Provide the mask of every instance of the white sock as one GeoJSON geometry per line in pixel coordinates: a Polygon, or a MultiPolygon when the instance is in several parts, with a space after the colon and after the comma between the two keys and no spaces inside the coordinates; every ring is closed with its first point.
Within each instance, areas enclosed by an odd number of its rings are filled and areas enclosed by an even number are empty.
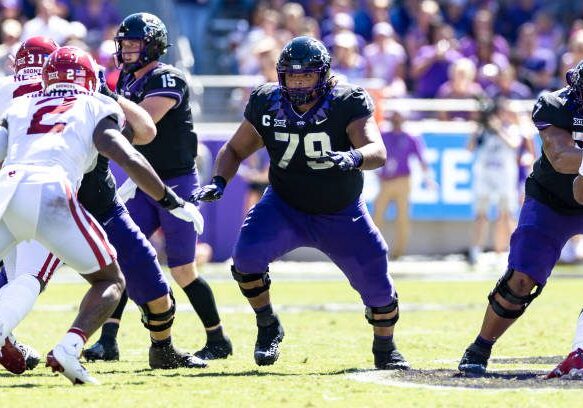
{"type": "Polygon", "coordinates": [[[25,317],[31,310],[36,300],[40,293],[40,283],[34,276],[25,274],[17,277],[2,288],[0,296],[0,325],[1,329],[0,338],[2,342],[25,317]]]}
{"type": "Polygon", "coordinates": [[[80,357],[83,348],[87,340],[84,334],[81,330],[76,328],[71,328],[61,340],[59,344],[63,345],[68,352],[73,352],[76,357],[80,357]]]}
{"type": "Polygon", "coordinates": [[[576,327],[575,336],[573,340],[572,351],[577,350],[575,349],[582,348],[583,350],[583,311],[582,311],[578,318],[577,324],[576,327]]]}

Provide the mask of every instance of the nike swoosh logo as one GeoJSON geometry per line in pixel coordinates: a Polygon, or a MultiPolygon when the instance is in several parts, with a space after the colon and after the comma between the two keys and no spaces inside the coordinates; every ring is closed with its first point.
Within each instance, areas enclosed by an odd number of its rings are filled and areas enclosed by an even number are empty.
{"type": "Polygon", "coordinates": [[[113,219],[113,217],[110,218],[103,222],[103,226],[105,226],[109,224],[113,219]]]}
{"type": "Polygon", "coordinates": [[[318,125],[326,121],[327,119],[327,117],[323,118],[325,119],[315,121],[315,124],[318,125]]]}
{"type": "Polygon", "coordinates": [[[356,217],[352,217],[352,221],[355,222],[359,220],[359,219],[363,217],[361,214],[360,216],[356,217]]]}
{"type": "Polygon", "coordinates": [[[173,189],[179,186],[178,184],[176,185],[169,186],[169,188],[173,189]]]}

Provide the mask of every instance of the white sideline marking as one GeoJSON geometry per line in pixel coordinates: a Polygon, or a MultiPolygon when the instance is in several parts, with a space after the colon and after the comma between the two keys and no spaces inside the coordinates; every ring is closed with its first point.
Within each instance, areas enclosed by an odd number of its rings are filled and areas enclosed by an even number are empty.
{"type": "MultiPolygon", "coordinates": [[[[400,379],[390,378],[391,374],[387,371],[377,370],[367,370],[354,373],[347,374],[347,378],[353,381],[367,383],[372,383],[385,386],[391,386],[403,388],[411,388],[452,391],[476,391],[494,393],[513,391],[520,389],[528,389],[529,392],[545,392],[561,390],[560,386],[554,387],[538,386],[535,388],[531,386],[522,386],[498,388],[484,386],[483,389],[475,386],[457,386],[430,384],[412,382],[400,379]]],[[[576,388],[572,390],[580,390],[576,388]]],[[[570,389],[563,389],[567,391],[570,389]]]]}
{"type": "MultiPolygon", "coordinates": [[[[333,313],[344,312],[364,312],[364,305],[356,303],[322,303],[324,304],[304,305],[274,305],[278,312],[289,313],[299,313],[311,311],[318,312],[329,312],[333,313]]],[[[455,311],[473,309],[483,305],[461,304],[454,304],[450,305],[436,304],[404,303],[399,305],[400,310],[404,312],[429,311],[455,311]]],[[[78,305],[76,304],[37,304],[32,310],[47,312],[56,312],[77,311],[78,305]]],[[[249,314],[254,313],[249,305],[233,305],[231,306],[219,306],[219,312],[229,314],[244,313],[249,314]]],[[[191,303],[178,303],[176,308],[177,312],[193,312],[191,303]]],[[[128,310],[139,310],[135,304],[128,305],[128,310]]]]}

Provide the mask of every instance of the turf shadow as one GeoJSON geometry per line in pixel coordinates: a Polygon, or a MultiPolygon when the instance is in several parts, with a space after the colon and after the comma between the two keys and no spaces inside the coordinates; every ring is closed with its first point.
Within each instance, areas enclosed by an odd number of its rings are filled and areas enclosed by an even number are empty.
{"type": "Polygon", "coordinates": [[[564,356],[533,356],[529,357],[500,357],[498,358],[494,357],[490,359],[490,363],[505,364],[547,364],[551,365],[560,363],[564,358],[564,356]]]}
{"type": "MultiPolygon", "coordinates": [[[[262,377],[267,376],[286,377],[318,376],[335,376],[348,374],[362,371],[362,369],[356,368],[347,368],[349,369],[344,369],[327,372],[309,372],[287,373],[271,371],[253,370],[248,370],[237,372],[211,372],[200,370],[186,374],[183,372],[177,372],[162,370],[144,369],[131,371],[127,371],[127,373],[132,373],[141,376],[168,377],[198,377],[202,378],[223,377],[262,377]]],[[[117,371],[112,371],[111,374],[120,373],[117,371]]]]}

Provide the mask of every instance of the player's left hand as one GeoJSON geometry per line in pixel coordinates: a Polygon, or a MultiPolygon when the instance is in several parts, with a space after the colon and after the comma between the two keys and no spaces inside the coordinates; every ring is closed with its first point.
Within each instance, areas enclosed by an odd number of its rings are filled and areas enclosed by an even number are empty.
{"type": "Polygon", "coordinates": [[[357,150],[351,150],[346,152],[342,151],[325,151],[327,157],[324,157],[325,160],[331,161],[338,167],[343,171],[347,171],[351,170],[356,169],[363,163],[363,157],[361,152],[357,150]]]}
{"type": "Polygon", "coordinates": [[[221,198],[224,192],[226,185],[226,181],[223,177],[219,176],[214,176],[212,179],[210,184],[201,187],[196,190],[192,195],[189,200],[190,202],[195,203],[202,201],[208,202],[215,201],[221,198]]]}
{"type": "Polygon", "coordinates": [[[187,222],[192,222],[197,233],[202,234],[204,227],[204,220],[202,215],[198,209],[194,204],[185,201],[174,193],[174,191],[168,187],[166,187],[165,195],[161,200],[157,201],[174,216],[187,222]]]}
{"type": "Polygon", "coordinates": [[[98,74],[100,85],[98,91],[102,94],[111,98],[117,101],[119,97],[119,95],[109,89],[106,82],[105,74],[104,70],[99,70],[98,74]]]}

